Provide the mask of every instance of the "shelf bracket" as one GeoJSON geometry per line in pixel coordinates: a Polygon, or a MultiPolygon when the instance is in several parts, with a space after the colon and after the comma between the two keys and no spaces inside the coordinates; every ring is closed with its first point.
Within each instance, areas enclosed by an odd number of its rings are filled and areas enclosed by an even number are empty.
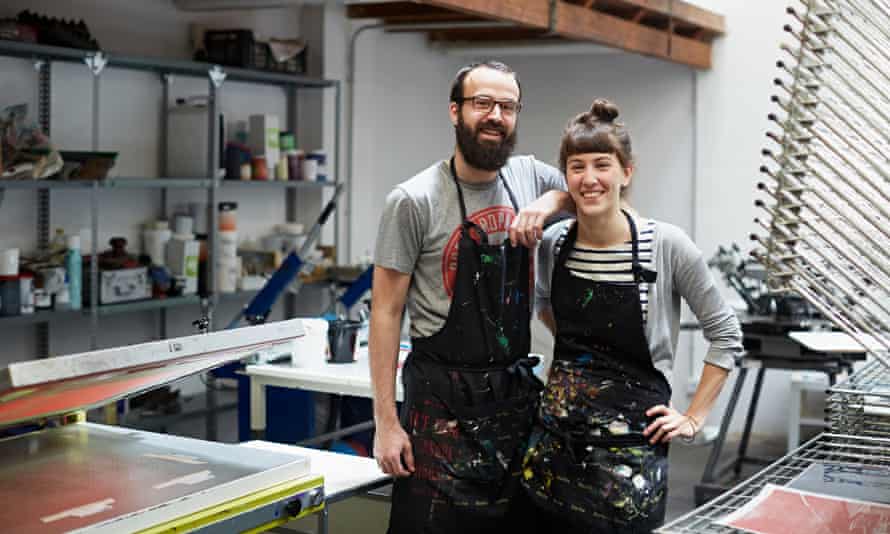
{"type": "Polygon", "coordinates": [[[109,57],[100,51],[88,54],[84,59],[84,61],[94,76],[99,76],[107,64],[109,57]]]}
{"type": "Polygon", "coordinates": [[[219,65],[215,65],[207,71],[211,82],[217,90],[219,89],[225,80],[227,75],[223,69],[219,65]]]}

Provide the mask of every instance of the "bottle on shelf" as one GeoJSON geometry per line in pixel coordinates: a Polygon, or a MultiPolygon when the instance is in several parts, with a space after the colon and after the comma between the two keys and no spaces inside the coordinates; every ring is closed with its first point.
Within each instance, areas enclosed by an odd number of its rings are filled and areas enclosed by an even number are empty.
{"type": "Polygon", "coordinates": [[[67,236],[67,251],[65,259],[65,265],[68,282],[68,296],[70,309],[74,310],[78,310],[82,308],[82,259],[80,235],[76,234],[67,236]]]}
{"type": "Polygon", "coordinates": [[[172,232],[167,221],[159,220],[148,223],[144,229],[142,234],[145,253],[150,257],[151,265],[156,266],[164,266],[166,261],[165,257],[167,245],[172,236],[172,232]]]}
{"type": "MultiPolygon", "coordinates": [[[[166,265],[182,289],[182,294],[187,295],[195,294],[198,290],[199,262],[201,246],[192,233],[177,233],[172,234],[171,239],[167,242],[166,259],[166,265]]],[[[184,229],[180,223],[180,229],[184,229]]]]}
{"type": "Polygon", "coordinates": [[[62,255],[66,253],[68,247],[67,242],[67,237],[63,228],[56,228],[55,233],[50,242],[50,250],[49,251],[51,255],[62,255]]]}

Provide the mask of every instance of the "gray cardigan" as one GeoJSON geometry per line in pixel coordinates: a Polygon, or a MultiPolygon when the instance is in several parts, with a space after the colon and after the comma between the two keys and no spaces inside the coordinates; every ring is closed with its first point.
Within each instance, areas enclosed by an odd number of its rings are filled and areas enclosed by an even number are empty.
{"type": "MultiPolygon", "coordinates": [[[[654,233],[652,268],[658,273],[656,282],[649,287],[647,320],[644,329],[655,367],[671,381],[681,315],[681,297],[685,299],[701,325],[705,338],[711,344],[703,361],[728,370],[733,369],[736,356],[743,351],[740,325],[733,311],[724,301],[704,260],[701,252],[683,230],[668,223],[656,221],[654,233]]],[[[566,234],[575,219],[566,219],[551,226],[546,230],[537,252],[535,303],[536,312],[550,307],[550,286],[560,238],[566,234]]],[[[637,226],[642,227],[642,220],[637,226]]]]}

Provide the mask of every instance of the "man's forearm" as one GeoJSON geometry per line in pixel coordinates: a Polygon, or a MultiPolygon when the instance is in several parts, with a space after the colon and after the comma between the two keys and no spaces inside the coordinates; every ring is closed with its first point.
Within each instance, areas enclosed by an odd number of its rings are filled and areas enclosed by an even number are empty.
{"type": "Polygon", "coordinates": [[[401,322],[401,313],[397,314],[388,313],[384,310],[376,310],[372,309],[371,323],[369,342],[369,355],[372,384],[374,395],[374,416],[377,423],[397,420],[398,416],[395,403],[395,384],[399,345],[399,337],[401,322]]]}
{"type": "Polygon", "coordinates": [[[576,214],[576,207],[570,194],[564,191],[552,190],[544,194],[552,196],[554,202],[557,207],[557,213],[563,213],[576,214]]]}

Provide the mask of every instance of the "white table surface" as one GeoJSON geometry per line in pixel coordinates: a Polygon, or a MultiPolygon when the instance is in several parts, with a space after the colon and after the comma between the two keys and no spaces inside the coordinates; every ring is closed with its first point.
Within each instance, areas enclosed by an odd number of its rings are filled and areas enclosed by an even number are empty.
{"type": "MultiPolygon", "coordinates": [[[[294,354],[295,365],[285,364],[246,365],[245,372],[249,377],[251,385],[251,430],[262,431],[266,426],[266,386],[273,386],[368,398],[372,398],[373,394],[371,382],[367,348],[363,347],[356,352],[356,362],[331,364],[327,362],[325,354],[294,354]]],[[[403,390],[401,382],[401,366],[408,353],[403,345],[399,355],[399,362],[396,379],[396,401],[403,401],[403,390]]]]}
{"type": "MultiPolygon", "coordinates": [[[[844,332],[821,332],[795,331],[789,333],[789,337],[811,350],[827,353],[851,353],[860,354],[867,351],[855,338],[844,332]]],[[[884,350],[887,348],[879,343],[878,340],[866,334],[862,334],[862,338],[866,341],[869,349],[876,350],[884,350]]]]}
{"type": "Polygon", "coordinates": [[[361,489],[375,487],[389,481],[391,477],[382,472],[373,458],[362,457],[339,453],[264,441],[248,441],[240,445],[282,453],[288,453],[308,458],[311,473],[323,476],[326,500],[330,503],[350,497],[361,489]]]}

